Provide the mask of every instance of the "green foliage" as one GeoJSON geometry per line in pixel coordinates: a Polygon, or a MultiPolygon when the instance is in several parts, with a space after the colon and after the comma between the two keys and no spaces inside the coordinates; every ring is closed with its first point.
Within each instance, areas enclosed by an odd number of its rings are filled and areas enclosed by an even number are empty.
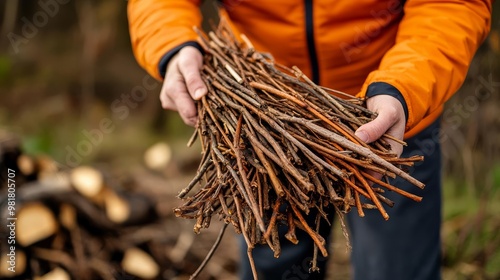
{"type": "Polygon", "coordinates": [[[53,143],[54,141],[53,136],[50,131],[50,129],[42,129],[39,133],[34,135],[30,135],[23,137],[22,142],[22,148],[25,153],[34,155],[39,154],[52,154],[54,147],[53,143]]]}
{"type": "Polygon", "coordinates": [[[500,222],[497,217],[500,210],[500,193],[483,193],[479,199],[475,195],[472,188],[448,178],[445,182],[443,190],[444,199],[443,226],[442,236],[443,240],[443,262],[445,279],[500,279],[500,235],[500,222]]]}
{"type": "Polygon", "coordinates": [[[491,171],[492,182],[493,190],[496,191],[500,190],[500,163],[496,163],[493,167],[491,171]]]}

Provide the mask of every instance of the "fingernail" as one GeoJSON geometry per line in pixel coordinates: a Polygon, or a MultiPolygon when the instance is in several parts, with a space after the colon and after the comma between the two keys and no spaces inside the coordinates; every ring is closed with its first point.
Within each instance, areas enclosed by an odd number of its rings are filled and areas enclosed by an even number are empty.
{"type": "Polygon", "coordinates": [[[358,138],[364,142],[367,142],[368,140],[368,134],[366,132],[362,131],[356,131],[355,134],[358,138]]]}
{"type": "Polygon", "coordinates": [[[195,99],[199,99],[203,96],[205,92],[204,89],[200,88],[196,90],[195,89],[194,97],[195,99]]]}

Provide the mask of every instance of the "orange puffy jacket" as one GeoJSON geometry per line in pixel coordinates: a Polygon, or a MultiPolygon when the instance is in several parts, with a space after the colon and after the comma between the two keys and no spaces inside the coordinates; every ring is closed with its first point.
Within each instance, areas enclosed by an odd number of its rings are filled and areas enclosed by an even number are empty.
{"type": "MultiPolygon", "coordinates": [[[[454,94],[464,81],[470,61],[489,31],[491,18],[491,1],[471,0],[467,1],[393,0],[226,0],[222,2],[222,12],[226,14],[238,31],[247,35],[258,50],[271,53],[277,62],[289,66],[297,65],[306,74],[321,85],[356,95],[369,97],[380,94],[390,94],[402,102],[407,118],[406,137],[413,136],[434,121],[442,112],[444,103],[454,94]]],[[[196,36],[192,27],[200,25],[201,17],[199,8],[200,0],[129,0],[128,13],[131,37],[134,53],[141,66],[156,78],[161,79],[169,58],[185,45],[196,45],[196,36]]]]}

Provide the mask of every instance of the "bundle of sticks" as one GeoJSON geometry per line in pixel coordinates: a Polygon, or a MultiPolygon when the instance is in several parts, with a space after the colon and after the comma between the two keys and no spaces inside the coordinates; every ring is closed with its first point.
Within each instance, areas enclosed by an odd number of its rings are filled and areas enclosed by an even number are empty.
{"type": "Polygon", "coordinates": [[[204,33],[198,30],[199,42],[205,51],[204,64],[201,74],[209,93],[197,103],[199,117],[196,131],[187,145],[191,145],[198,135],[201,140],[202,158],[196,177],[177,197],[184,199],[184,204],[173,211],[179,217],[196,219],[194,231],[209,227],[212,216],[216,213],[228,224],[232,224],[237,233],[242,233],[248,246],[248,255],[256,279],[251,250],[258,243],[267,243],[277,258],[280,253],[278,225],[288,226],[287,240],[297,244],[296,228],[306,231],[314,241],[315,251],[311,269],[315,271],[318,251],[326,257],[325,238],[318,233],[320,219],[330,220],[326,208],[333,209],[340,215],[355,207],[360,216],[364,216],[364,209],[377,209],[385,219],[390,219],[383,205],[393,206],[393,202],[384,196],[385,191],[392,191],[416,201],[423,199],[391,185],[386,178],[399,176],[422,189],[424,185],[404,171],[404,167],[412,166],[414,162],[423,160],[422,156],[399,158],[391,150],[387,139],[405,144],[389,135],[368,145],[353,134],[358,127],[374,119],[377,115],[364,107],[364,101],[343,93],[316,85],[295,66],[291,69],[275,63],[269,55],[255,51],[253,45],[243,34],[239,41],[226,22],[222,21],[215,32],[204,33]],[[313,209],[317,216],[313,225],[306,222],[306,217],[313,209]],[[195,185],[201,186],[194,194],[188,195],[195,185]]]}

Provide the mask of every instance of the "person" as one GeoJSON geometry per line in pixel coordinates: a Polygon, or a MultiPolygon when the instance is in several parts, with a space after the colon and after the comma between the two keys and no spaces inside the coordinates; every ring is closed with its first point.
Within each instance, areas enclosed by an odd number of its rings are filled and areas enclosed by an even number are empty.
{"type": "MultiPolygon", "coordinates": [[[[401,181],[391,182],[399,187],[424,197],[420,204],[392,194],[387,195],[397,203],[388,212],[391,218],[386,222],[376,211],[368,212],[365,218],[356,217],[356,213],[348,215],[349,226],[353,250],[351,255],[354,279],[395,279],[399,280],[440,279],[441,168],[439,134],[439,124],[444,104],[458,89],[464,81],[469,65],[477,49],[489,32],[491,17],[491,1],[371,0],[356,1],[326,0],[221,0],[221,13],[228,18],[234,29],[246,35],[259,51],[271,53],[277,62],[289,66],[297,66],[317,84],[367,98],[366,106],[379,114],[377,118],[357,129],[356,135],[365,142],[373,142],[385,133],[408,142],[406,149],[394,142],[390,143],[394,151],[405,156],[424,153],[425,161],[411,169],[410,174],[426,184],[425,190],[419,190],[401,181]]],[[[187,125],[195,126],[197,113],[193,100],[198,100],[208,92],[199,75],[202,64],[202,52],[192,27],[201,23],[200,0],[130,0],[128,6],[130,34],[134,53],[140,65],[156,78],[163,81],[160,97],[162,108],[176,110],[187,125]]],[[[326,258],[320,260],[321,273],[307,273],[312,254],[312,242],[303,236],[297,246],[284,241],[280,259],[274,259],[270,249],[258,247],[253,251],[260,279],[324,279],[326,258]]],[[[252,279],[248,264],[242,258],[242,279],[252,279]]],[[[322,226],[323,231],[328,232],[329,228],[322,226]]]]}

